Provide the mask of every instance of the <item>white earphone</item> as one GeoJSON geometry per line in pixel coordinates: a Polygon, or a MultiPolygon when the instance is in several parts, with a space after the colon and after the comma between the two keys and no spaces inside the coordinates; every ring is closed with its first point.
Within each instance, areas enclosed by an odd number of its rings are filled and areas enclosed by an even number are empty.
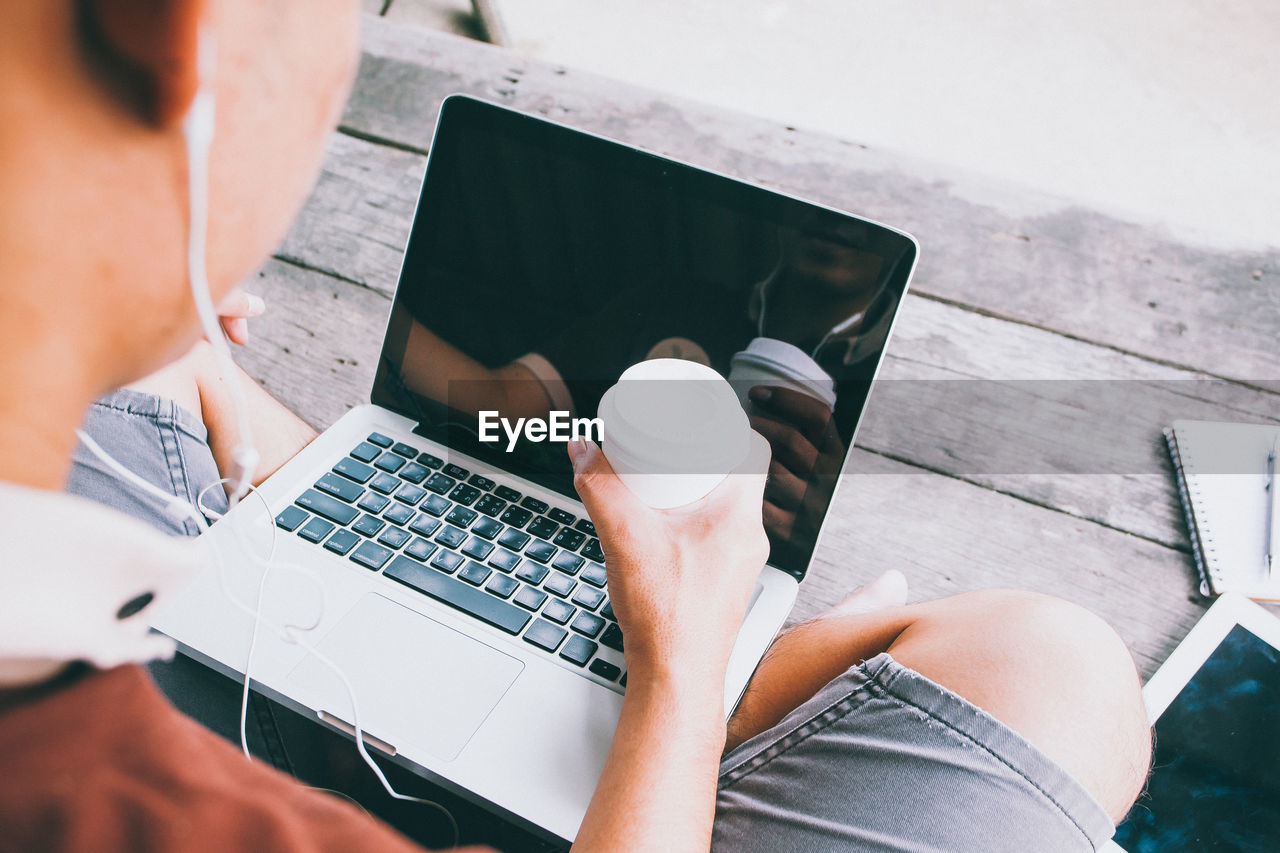
{"type": "Polygon", "coordinates": [[[182,123],[188,170],[188,207],[187,278],[203,331],[212,346],[216,360],[230,390],[238,439],[232,454],[233,469],[229,476],[208,485],[197,495],[195,504],[165,491],[123,465],[80,429],[76,434],[87,449],[120,478],[163,502],[165,514],[173,519],[192,518],[203,535],[210,527],[206,516],[217,516],[203,506],[204,496],[212,487],[226,485],[231,508],[251,490],[261,500],[272,535],[269,553],[263,560],[245,540],[241,526],[232,526],[245,555],[262,569],[254,606],[242,602],[232,593],[226,577],[226,561],[215,545],[216,570],[222,591],[235,607],[255,620],[245,662],[240,715],[240,739],[245,758],[252,758],[247,745],[246,724],[252,665],[259,628],[265,625],[285,641],[301,646],[340,679],[350,700],[356,749],[392,798],[424,804],[442,812],[453,828],[455,847],[459,839],[459,828],[451,813],[440,803],[397,792],[366,750],[357,699],[351,683],[339,667],[300,635],[319,626],[324,616],[324,586],[310,569],[295,563],[278,563],[275,558],[277,530],[267,502],[251,484],[260,456],[253,442],[245,396],[209,288],[206,269],[209,196],[209,159],[214,132],[216,110],[212,84],[216,50],[212,34],[202,28],[197,43],[198,90],[182,123]],[[280,625],[264,618],[261,611],[264,592],[271,569],[282,565],[308,577],[320,592],[322,608],[311,626],[280,625]]]}

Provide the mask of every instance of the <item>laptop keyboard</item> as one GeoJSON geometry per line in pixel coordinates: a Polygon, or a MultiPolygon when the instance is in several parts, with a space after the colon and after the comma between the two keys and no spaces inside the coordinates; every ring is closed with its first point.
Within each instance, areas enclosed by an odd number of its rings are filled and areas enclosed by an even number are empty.
{"type": "Polygon", "coordinates": [[[365,569],[376,572],[494,627],[605,681],[625,687],[626,673],[601,652],[603,647],[622,653],[624,641],[606,593],[605,559],[591,522],[494,480],[375,432],[338,462],[274,519],[277,526],[365,569]]]}

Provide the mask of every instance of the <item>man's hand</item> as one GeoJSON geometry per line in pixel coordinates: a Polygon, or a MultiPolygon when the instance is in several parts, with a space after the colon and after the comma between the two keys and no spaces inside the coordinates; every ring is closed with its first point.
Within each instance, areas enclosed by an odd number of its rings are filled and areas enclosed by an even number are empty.
{"type": "Polygon", "coordinates": [[[749,419],[752,426],[769,441],[773,456],[765,492],[764,519],[766,530],[777,546],[787,543],[801,551],[808,540],[817,536],[817,522],[831,497],[836,477],[845,454],[845,448],[835,428],[831,409],[817,398],[792,389],[768,386],[753,386],[748,393],[753,407],[749,419]]]}
{"type": "Polygon", "coordinates": [[[222,326],[229,340],[234,344],[243,345],[248,342],[248,319],[261,315],[266,310],[265,302],[261,297],[247,292],[237,286],[222,300],[217,309],[222,326]]]}
{"type": "Polygon", "coordinates": [[[618,477],[596,444],[579,441],[570,444],[576,487],[597,530],[606,556],[610,597],[624,633],[628,683],[610,754],[574,845],[574,853],[594,853],[624,848],[633,851],[707,850],[711,843],[717,772],[725,740],[724,679],[729,656],[749,603],[751,591],[769,553],[761,511],[770,448],[762,436],[752,431],[749,458],[708,496],[686,507],[658,511],[641,502],[618,477]]]}
{"type": "Polygon", "coordinates": [[[706,497],[688,506],[665,510],[654,509],[641,502],[617,476],[602,452],[594,443],[578,441],[569,446],[575,472],[575,486],[597,530],[606,557],[610,597],[625,638],[625,653],[631,682],[651,676],[697,679],[702,686],[717,685],[721,691],[728,659],[746,611],[754,584],[767,559],[769,548],[762,524],[762,499],[770,449],[762,436],[752,431],[750,452],[743,464],[706,497]]]}

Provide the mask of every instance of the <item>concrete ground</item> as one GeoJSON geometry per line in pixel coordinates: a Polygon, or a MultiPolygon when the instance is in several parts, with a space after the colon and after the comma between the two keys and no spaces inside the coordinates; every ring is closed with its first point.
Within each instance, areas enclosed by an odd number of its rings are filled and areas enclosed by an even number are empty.
{"type": "MultiPolygon", "coordinates": [[[[1193,0],[1141,0],[1129,4],[1095,0],[988,0],[982,4],[927,0],[886,3],[821,0],[490,0],[512,48],[532,56],[1016,182],[1133,220],[1157,223],[1216,246],[1280,246],[1280,22],[1280,5],[1273,0],[1238,0],[1227,4],[1193,0]]],[[[470,0],[366,0],[391,19],[413,24],[476,32],[470,0]]]]}

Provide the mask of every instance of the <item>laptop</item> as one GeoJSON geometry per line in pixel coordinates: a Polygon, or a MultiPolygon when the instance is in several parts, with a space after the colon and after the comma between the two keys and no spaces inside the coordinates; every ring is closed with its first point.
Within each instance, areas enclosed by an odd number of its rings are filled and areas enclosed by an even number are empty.
{"type": "Polygon", "coordinates": [[[760,337],[792,345],[834,391],[835,403],[792,395],[790,407],[752,413],[771,422],[776,440],[806,435],[818,461],[769,485],[762,510],[772,547],[738,636],[727,677],[725,714],[731,713],[758,662],[789,614],[807,570],[917,254],[912,237],[877,223],[476,99],[454,95],[443,103],[369,402],[347,413],[268,480],[200,538],[218,563],[154,615],[154,627],[178,640],[182,652],[240,679],[249,660],[255,689],[350,736],[355,711],[335,664],[353,687],[366,742],[387,758],[545,837],[574,840],[607,755],[627,685],[625,639],[609,602],[605,553],[575,492],[565,445],[524,433],[515,440],[479,428],[480,412],[526,417],[557,412],[592,419],[603,393],[629,365],[651,357],[697,360],[726,375],[734,358],[760,337]],[[260,608],[265,621],[298,627],[301,645],[255,625],[229,596],[260,608]]]}

